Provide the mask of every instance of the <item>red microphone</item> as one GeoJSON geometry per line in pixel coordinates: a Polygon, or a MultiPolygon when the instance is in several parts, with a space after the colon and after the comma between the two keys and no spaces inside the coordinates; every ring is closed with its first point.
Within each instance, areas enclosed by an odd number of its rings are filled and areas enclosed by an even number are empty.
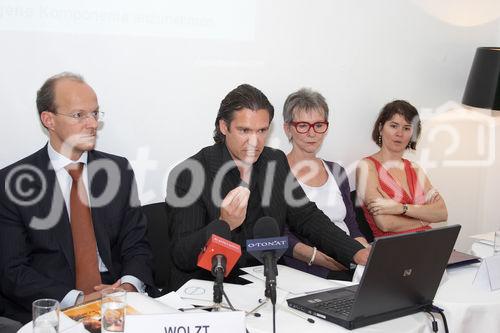
{"type": "Polygon", "coordinates": [[[212,272],[213,275],[217,277],[218,273],[223,273],[226,278],[237,262],[241,255],[241,249],[240,245],[228,240],[231,236],[229,227],[226,222],[219,220],[210,224],[207,229],[207,234],[210,238],[201,252],[198,257],[197,265],[200,267],[212,272]]]}

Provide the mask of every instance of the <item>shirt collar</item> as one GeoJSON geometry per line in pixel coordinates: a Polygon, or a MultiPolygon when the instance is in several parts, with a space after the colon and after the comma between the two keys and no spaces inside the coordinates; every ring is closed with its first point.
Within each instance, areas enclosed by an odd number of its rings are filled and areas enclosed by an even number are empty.
{"type": "Polygon", "coordinates": [[[49,142],[47,146],[48,146],[48,154],[53,167],[55,172],[56,172],[70,164],[77,163],[84,163],[86,166],[88,157],[88,152],[85,151],[80,157],[77,161],[73,161],[65,156],[56,151],[52,146],[50,142],[49,142]]]}

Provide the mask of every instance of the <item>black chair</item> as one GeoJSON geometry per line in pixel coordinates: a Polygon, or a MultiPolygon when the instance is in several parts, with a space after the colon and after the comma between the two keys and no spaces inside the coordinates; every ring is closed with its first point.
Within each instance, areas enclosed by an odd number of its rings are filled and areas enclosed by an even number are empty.
{"type": "Polygon", "coordinates": [[[170,291],[169,287],[170,271],[173,264],[172,262],[169,235],[169,229],[168,214],[169,210],[168,205],[164,202],[149,204],[142,207],[143,211],[146,216],[148,221],[147,226],[147,236],[152,249],[153,257],[153,270],[155,286],[165,292],[170,291]]]}
{"type": "Polygon", "coordinates": [[[0,332],[5,333],[14,333],[21,329],[23,325],[19,322],[13,320],[9,318],[4,317],[0,317],[0,332]]]}
{"type": "Polygon", "coordinates": [[[356,190],[355,190],[351,192],[351,199],[354,209],[359,228],[361,232],[365,237],[368,242],[373,242],[374,238],[372,231],[365,217],[361,204],[357,199],[356,190]]]}

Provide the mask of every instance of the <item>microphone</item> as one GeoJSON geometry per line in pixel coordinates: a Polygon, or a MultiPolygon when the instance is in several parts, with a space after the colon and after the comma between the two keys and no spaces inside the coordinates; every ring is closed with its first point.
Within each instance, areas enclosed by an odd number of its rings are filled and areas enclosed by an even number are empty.
{"type": "Polygon", "coordinates": [[[214,303],[221,303],[222,299],[222,290],[221,286],[223,282],[224,277],[227,277],[237,262],[241,255],[241,249],[240,245],[230,241],[231,235],[229,225],[220,219],[209,224],[206,231],[208,241],[198,256],[197,265],[200,267],[210,271],[215,278],[214,293],[214,303]]]}
{"type": "Polygon", "coordinates": [[[288,247],[288,236],[280,237],[278,225],[275,219],[271,217],[262,217],[256,221],[254,228],[254,235],[255,239],[251,239],[246,242],[247,251],[264,265],[264,274],[266,278],[266,287],[265,296],[271,299],[272,305],[276,304],[276,276],[278,275],[277,264],[278,259],[284,254],[288,247]]]}

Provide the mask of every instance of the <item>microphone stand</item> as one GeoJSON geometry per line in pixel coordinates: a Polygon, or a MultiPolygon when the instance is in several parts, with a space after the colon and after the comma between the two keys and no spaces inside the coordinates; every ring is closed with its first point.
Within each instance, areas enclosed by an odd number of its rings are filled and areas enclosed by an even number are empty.
{"type": "Polygon", "coordinates": [[[276,331],[276,312],[275,310],[277,298],[276,283],[276,276],[278,275],[277,266],[275,262],[274,257],[271,252],[264,255],[264,274],[266,278],[266,282],[265,293],[266,298],[271,300],[273,311],[273,333],[277,332],[276,331]]]}
{"type": "Polygon", "coordinates": [[[259,299],[259,302],[260,304],[248,312],[246,312],[246,316],[253,314],[257,315],[258,314],[257,311],[259,309],[265,305],[270,301],[271,301],[272,305],[273,319],[273,333],[277,332],[276,331],[276,311],[275,313],[276,304],[274,303],[272,303],[272,300],[268,297],[266,295],[266,299],[262,300],[263,299],[259,299]]]}
{"type": "Polygon", "coordinates": [[[213,300],[215,307],[214,306],[214,311],[219,311],[219,309],[221,305],[224,292],[223,287],[224,270],[222,269],[216,269],[218,268],[214,269],[215,273],[215,277],[213,289],[213,300]]]}
{"type": "MultiPolygon", "coordinates": [[[[233,306],[223,288],[224,269],[220,270],[216,270],[216,278],[214,282],[214,290],[213,299],[214,303],[210,306],[199,307],[184,309],[179,309],[183,312],[194,310],[212,310],[215,312],[220,311],[221,308],[227,309],[233,311],[237,311],[233,306]],[[229,306],[229,307],[222,305],[222,297],[224,297],[229,306]]],[[[246,329],[246,333],[249,333],[248,329],[246,329]]],[[[224,261],[224,268],[225,266],[225,259],[224,261]]]]}
{"type": "Polygon", "coordinates": [[[192,309],[186,309],[183,311],[194,310],[194,309],[201,310],[211,310],[217,312],[222,308],[231,310],[236,311],[229,299],[226,293],[224,292],[223,283],[226,266],[226,256],[219,254],[212,257],[212,275],[215,277],[213,289],[213,304],[209,306],[199,307],[192,309]],[[223,297],[224,297],[229,306],[229,307],[222,305],[222,301],[223,297]]]}

